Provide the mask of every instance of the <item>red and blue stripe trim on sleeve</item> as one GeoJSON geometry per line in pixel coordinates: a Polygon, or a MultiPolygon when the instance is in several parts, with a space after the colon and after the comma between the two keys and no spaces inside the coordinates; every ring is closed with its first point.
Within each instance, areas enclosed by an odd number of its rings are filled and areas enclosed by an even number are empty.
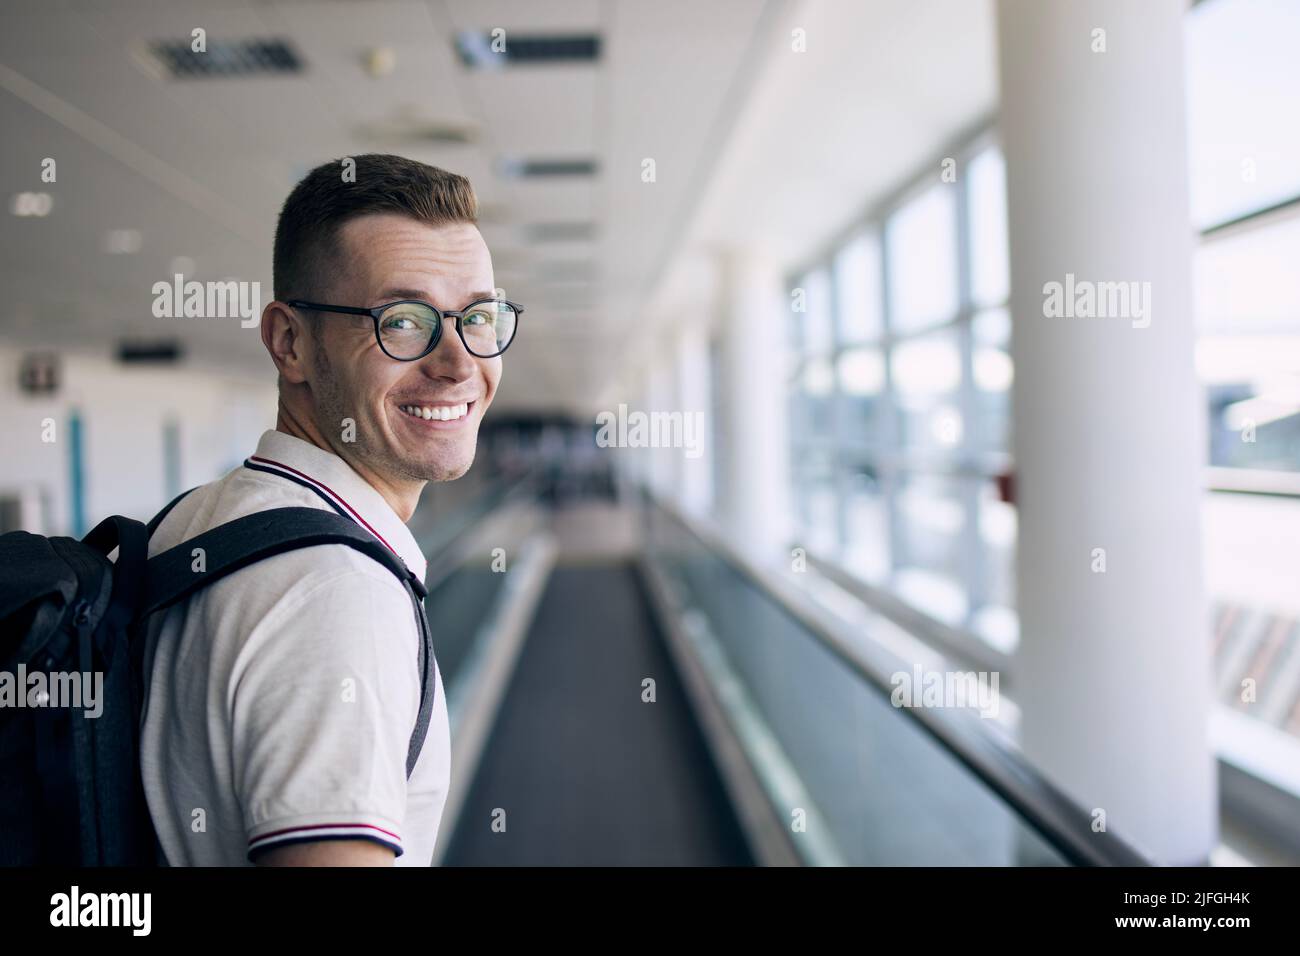
{"type": "Polygon", "coordinates": [[[403,852],[400,838],[397,834],[374,825],[362,823],[327,823],[307,825],[276,830],[251,838],[248,842],[248,855],[251,860],[256,854],[272,848],[298,843],[340,839],[366,839],[392,849],[397,856],[401,856],[403,852]]]}

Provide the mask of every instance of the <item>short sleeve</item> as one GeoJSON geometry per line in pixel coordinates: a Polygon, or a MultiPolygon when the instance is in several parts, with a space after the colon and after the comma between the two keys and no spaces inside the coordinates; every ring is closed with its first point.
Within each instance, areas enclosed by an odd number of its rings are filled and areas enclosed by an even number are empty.
{"type": "Polygon", "coordinates": [[[294,843],[336,839],[366,839],[403,854],[401,830],[406,809],[406,757],[419,703],[418,633],[411,601],[398,581],[381,568],[352,569],[309,577],[294,586],[255,629],[241,650],[228,689],[233,784],[243,813],[250,861],[266,850],[294,843]]]}

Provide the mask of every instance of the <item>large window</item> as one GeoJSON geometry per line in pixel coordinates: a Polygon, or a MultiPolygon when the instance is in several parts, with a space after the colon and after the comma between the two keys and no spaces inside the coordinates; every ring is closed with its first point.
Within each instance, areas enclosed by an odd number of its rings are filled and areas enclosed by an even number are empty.
{"type": "Polygon", "coordinates": [[[1300,34],[1300,5],[1293,0],[1205,0],[1194,7],[1187,21],[1186,38],[1188,123],[1192,185],[1192,213],[1195,226],[1204,229],[1300,196],[1300,125],[1296,121],[1300,90],[1300,67],[1295,44],[1300,34]]]}
{"type": "Polygon", "coordinates": [[[796,350],[791,370],[793,486],[802,524],[802,542],[813,555],[836,562],[867,581],[888,587],[935,617],[1009,648],[1015,639],[1013,567],[1016,513],[1001,495],[1008,466],[1011,370],[1004,167],[997,146],[982,140],[957,157],[956,179],[946,182],[939,172],[898,196],[877,215],[792,280],[792,300],[805,308],[793,313],[796,350]]]}
{"type": "Polygon", "coordinates": [[[1300,201],[1300,125],[1294,121],[1300,99],[1300,63],[1294,45],[1300,33],[1300,5],[1293,0],[1205,0],[1189,15],[1186,33],[1189,142],[1191,150],[1193,220],[1205,234],[1196,259],[1196,299],[1200,334],[1196,356],[1208,403],[1209,462],[1214,467],[1280,472],[1300,472],[1300,201]]]}
{"type": "MultiPolygon", "coordinates": [[[[811,553],[895,593],[925,612],[1009,651],[1017,641],[1015,580],[1016,508],[1010,503],[1012,362],[1005,166],[991,131],[956,156],[956,180],[945,182],[937,165],[789,281],[804,292],[808,311],[794,314],[791,383],[797,413],[792,430],[792,476],[801,502],[802,540],[811,553]]],[[[1198,372],[1205,388],[1207,491],[1204,501],[1206,581],[1213,603],[1217,687],[1221,705],[1300,737],[1300,598],[1294,575],[1300,538],[1300,162],[1300,124],[1293,121],[1300,98],[1300,4],[1294,0],[1202,0],[1187,16],[1187,104],[1192,224],[1201,234],[1194,261],[1198,372]],[[1259,688],[1257,700],[1242,699],[1247,677],[1259,688]]]]}
{"type": "MultiPolygon", "coordinates": [[[[807,310],[794,313],[792,464],[805,541],[811,551],[901,595],[937,617],[1006,648],[1016,643],[1014,564],[1017,513],[1009,501],[1012,366],[1005,168],[999,149],[986,137],[956,156],[956,178],[946,182],[937,166],[790,281],[802,293],[807,310]]],[[[1300,490],[1300,225],[1300,125],[1287,121],[1300,99],[1300,62],[1292,49],[1300,28],[1300,5],[1291,0],[1205,0],[1193,8],[1187,26],[1187,88],[1193,224],[1204,232],[1195,263],[1198,335],[1197,360],[1207,403],[1207,463],[1217,468],[1211,484],[1300,490]]],[[[1216,596],[1247,595],[1257,603],[1262,562],[1285,559],[1260,555],[1258,561],[1234,560],[1232,575],[1217,574],[1211,561],[1210,585],[1216,596]]],[[[1216,528],[1240,525],[1209,515],[1209,548],[1215,550],[1216,528]]],[[[1275,506],[1276,520],[1287,521],[1299,498],[1275,506]]]]}
{"type": "Polygon", "coordinates": [[[1186,25],[1188,118],[1193,222],[1202,234],[1194,264],[1198,335],[1196,357],[1206,403],[1210,492],[1203,502],[1206,580],[1214,605],[1213,641],[1218,699],[1223,707],[1252,720],[1232,722],[1232,740],[1252,727],[1250,748],[1258,767],[1294,766],[1294,744],[1279,750],[1277,730],[1300,738],[1300,592],[1294,583],[1300,537],[1300,162],[1300,125],[1294,121],[1300,99],[1300,60],[1295,49],[1300,30],[1300,5],[1293,0],[1205,0],[1193,8],[1186,25]],[[1259,690],[1253,696],[1242,693],[1248,682],[1259,690]]]}
{"type": "Polygon", "coordinates": [[[1209,459],[1212,466],[1291,472],[1300,471],[1300,207],[1236,227],[1225,234],[1210,234],[1197,254],[1197,303],[1201,330],[1197,350],[1198,370],[1205,385],[1209,411],[1209,459]]]}

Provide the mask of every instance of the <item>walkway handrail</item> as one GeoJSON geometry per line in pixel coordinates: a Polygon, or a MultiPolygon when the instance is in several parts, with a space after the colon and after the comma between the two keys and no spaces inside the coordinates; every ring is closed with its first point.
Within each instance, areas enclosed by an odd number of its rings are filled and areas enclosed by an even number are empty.
{"type": "MultiPolygon", "coordinates": [[[[428,562],[424,584],[430,593],[461,565],[475,541],[476,533],[486,521],[503,508],[523,500],[536,493],[538,477],[534,470],[521,475],[497,481],[466,507],[475,513],[468,521],[445,541],[439,543],[435,552],[426,556],[428,562]]],[[[425,542],[421,541],[421,547],[425,548],[425,542]]]]}
{"type": "MultiPolygon", "coordinates": [[[[1021,751],[983,728],[967,713],[939,708],[898,708],[900,715],[915,722],[1008,805],[1053,848],[1074,865],[1121,866],[1149,866],[1153,861],[1112,831],[1095,832],[1092,815],[1035,769],[1021,751]]],[[[811,597],[750,561],[704,520],[687,515],[649,490],[642,487],[646,507],[657,508],[757,588],[847,666],[888,699],[894,690],[889,673],[813,611],[811,597]]]]}

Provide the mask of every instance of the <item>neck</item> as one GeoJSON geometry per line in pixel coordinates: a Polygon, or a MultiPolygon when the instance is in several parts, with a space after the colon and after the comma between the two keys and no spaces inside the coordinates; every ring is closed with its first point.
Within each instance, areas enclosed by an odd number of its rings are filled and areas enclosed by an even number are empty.
{"type": "Polygon", "coordinates": [[[281,400],[278,406],[276,430],[307,442],[341,458],[364,480],[380,494],[403,522],[408,522],[413,515],[425,482],[418,480],[392,481],[377,473],[356,457],[348,444],[340,442],[336,444],[329,441],[309,416],[297,414],[281,400]]]}

